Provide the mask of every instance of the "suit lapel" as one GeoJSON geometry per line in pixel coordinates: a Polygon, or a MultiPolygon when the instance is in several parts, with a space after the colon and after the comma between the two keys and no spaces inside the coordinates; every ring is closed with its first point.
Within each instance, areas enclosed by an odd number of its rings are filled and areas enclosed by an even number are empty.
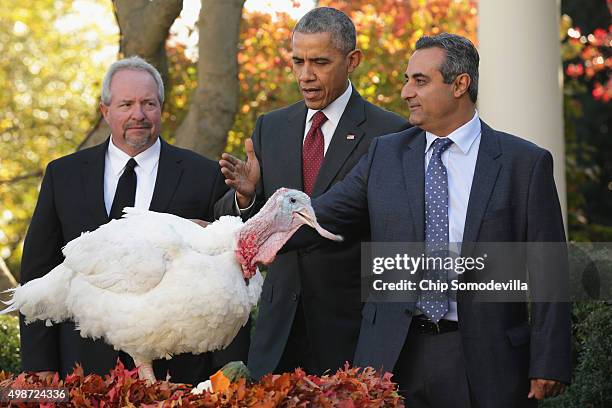
{"type": "Polygon", "coordinates": [[[293,106],[287,117],[288,120],[286,129],[281,129],[281,139],[286,142],[279,144],[279,149],[283,149],[279,153],[278,159],[281,166],[276,168],[276,171],[283,172],[285,183],[284,187],[303,190],[302,167],[302,150],[307,109],[303,101],[293,106]]]}
{"type": "Polygon", "coordinates": [[[91,149],[89,155],[84,159],[83,164],[82,178],[86,201],[90,210],[95,223],[99,225],[106,224],[109,220],[105,205],[104,196],[104,180],[105,158],[106,152],[110,138],[105,142],[91,149]]]}
{"type": "Polygon", "coordinates": [[[182,159],[178,153],[178,149],[170,145],[160,138],[161,146],[158,168],[155,186],[151,202],[149,207],[151,211],[162,212],[166,211],[179,183],[183,170],[181,165],[182,159]]]}
{"type": "Polygon", "coordinates": [[[352,94],[340,120],[332,138],[320,170],[313,188],[313,197],[319,196],[326,191],[340,170],[363,136],[365,132],[358,126],[366,120],[365,113],[365,105],[363,100],[357,91],[353,90],[352,94]],[[348,134],[353,136],[347,139],[348,134]]]}
{"type": "MultiPolygon", "coordinates": [[[[493,129],[481,121],[482,128],[481,133],[481,139],[468,205],[463,237],[463,243],[477,242],[479,229],[499,173],[502,165],[495,160],[501,155],[501,149],[499,143],[499,138],[493,129]]],[[[465,246],[461,252],[467,256],[470,250],[465,246]]]]}
{"type": "Polygon", "coordinates": [[[425,174],[424,167],[425,147],[426,143],[425,132],[421,131],[415,135],[412,139],[407,142],[408,146],[403,155],[403,172],[408,201],[413,219],[415,231],[417,235],[415,241],[423,241],[425,237],[424,224],[424,180],[425,174]]]}

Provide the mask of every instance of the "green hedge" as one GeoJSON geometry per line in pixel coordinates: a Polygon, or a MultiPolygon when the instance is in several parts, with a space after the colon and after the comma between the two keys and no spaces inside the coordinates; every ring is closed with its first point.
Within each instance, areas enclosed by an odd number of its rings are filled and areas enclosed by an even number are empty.
{"type": "Polygon", "coordinates": [[[21,371],[19,340],[19,322],[17,317],[8,315],[8,316],[1,315],[0,318],[0,371],[4,371],[16,373],[21,371]]]}
{"type": "Polygon", "coordinates": [[[605,302],[595,302],[591,303],[578,303],[574,305],[572,316],[574,322],[573,329],[573,347],[574,357],[573,382],[563,395],[540,404],[541,408],[601,408],[612,407],[612,305],[605,302]]]}

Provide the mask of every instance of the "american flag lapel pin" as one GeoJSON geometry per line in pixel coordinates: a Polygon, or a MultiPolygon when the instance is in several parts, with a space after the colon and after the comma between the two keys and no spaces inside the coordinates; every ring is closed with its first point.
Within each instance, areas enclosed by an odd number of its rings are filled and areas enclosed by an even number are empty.
{"type": "Polygon", "coordinates": [[[347,140],[353,140],[355,139],[355,135],[353,134],[348,134],[346,137],[347,140]]]}

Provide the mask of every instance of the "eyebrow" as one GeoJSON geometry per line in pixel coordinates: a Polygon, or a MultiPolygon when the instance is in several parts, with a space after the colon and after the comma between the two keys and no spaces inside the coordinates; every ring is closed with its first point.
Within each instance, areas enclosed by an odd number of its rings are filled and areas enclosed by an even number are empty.
{"type": "MultiPolygon", "coordinates": [[[[321,62],[327,62],[331,61],[331,59],[327,57],[323,56],[318,57],[306,58],[306,59],[310,61],[321,62]]],[[[292,60],[297,61],[302,61],[305,59],[304,58],[296,56],[294,56],[293,55],[292,60]]]]}
{"type": "MultiPolygon", "coordinates": [[[[426,75],[420,72],[415,72],[417,73],[412,74],[412,78],[420,78],[429,79],[429,76],[426,75]]],[[[405,79],[409,79],[409,75],[405,73],[404,72],[404,77],[405,79]]]]}
{"type": "MultiPolygon", "coordinates": [[[[121,99],[117,102],[120,103],[131,103],[136,101],[136,99],[121,99]]],[[[142,99],[142,102],[157,101],[155,102],[159,101],[155,98],[154,97],[150,98],[146,98],[142,99]]]]}

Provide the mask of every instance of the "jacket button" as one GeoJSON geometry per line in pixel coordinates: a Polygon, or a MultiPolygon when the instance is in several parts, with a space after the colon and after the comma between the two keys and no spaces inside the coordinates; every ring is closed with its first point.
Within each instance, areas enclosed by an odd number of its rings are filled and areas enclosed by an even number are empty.
{"type": "Polygon", "coordinates": [[[293,301],[297,301],[298,299],[298,294],[296,293],[292,293],[292,296],[291,297],[293,301]]]}

